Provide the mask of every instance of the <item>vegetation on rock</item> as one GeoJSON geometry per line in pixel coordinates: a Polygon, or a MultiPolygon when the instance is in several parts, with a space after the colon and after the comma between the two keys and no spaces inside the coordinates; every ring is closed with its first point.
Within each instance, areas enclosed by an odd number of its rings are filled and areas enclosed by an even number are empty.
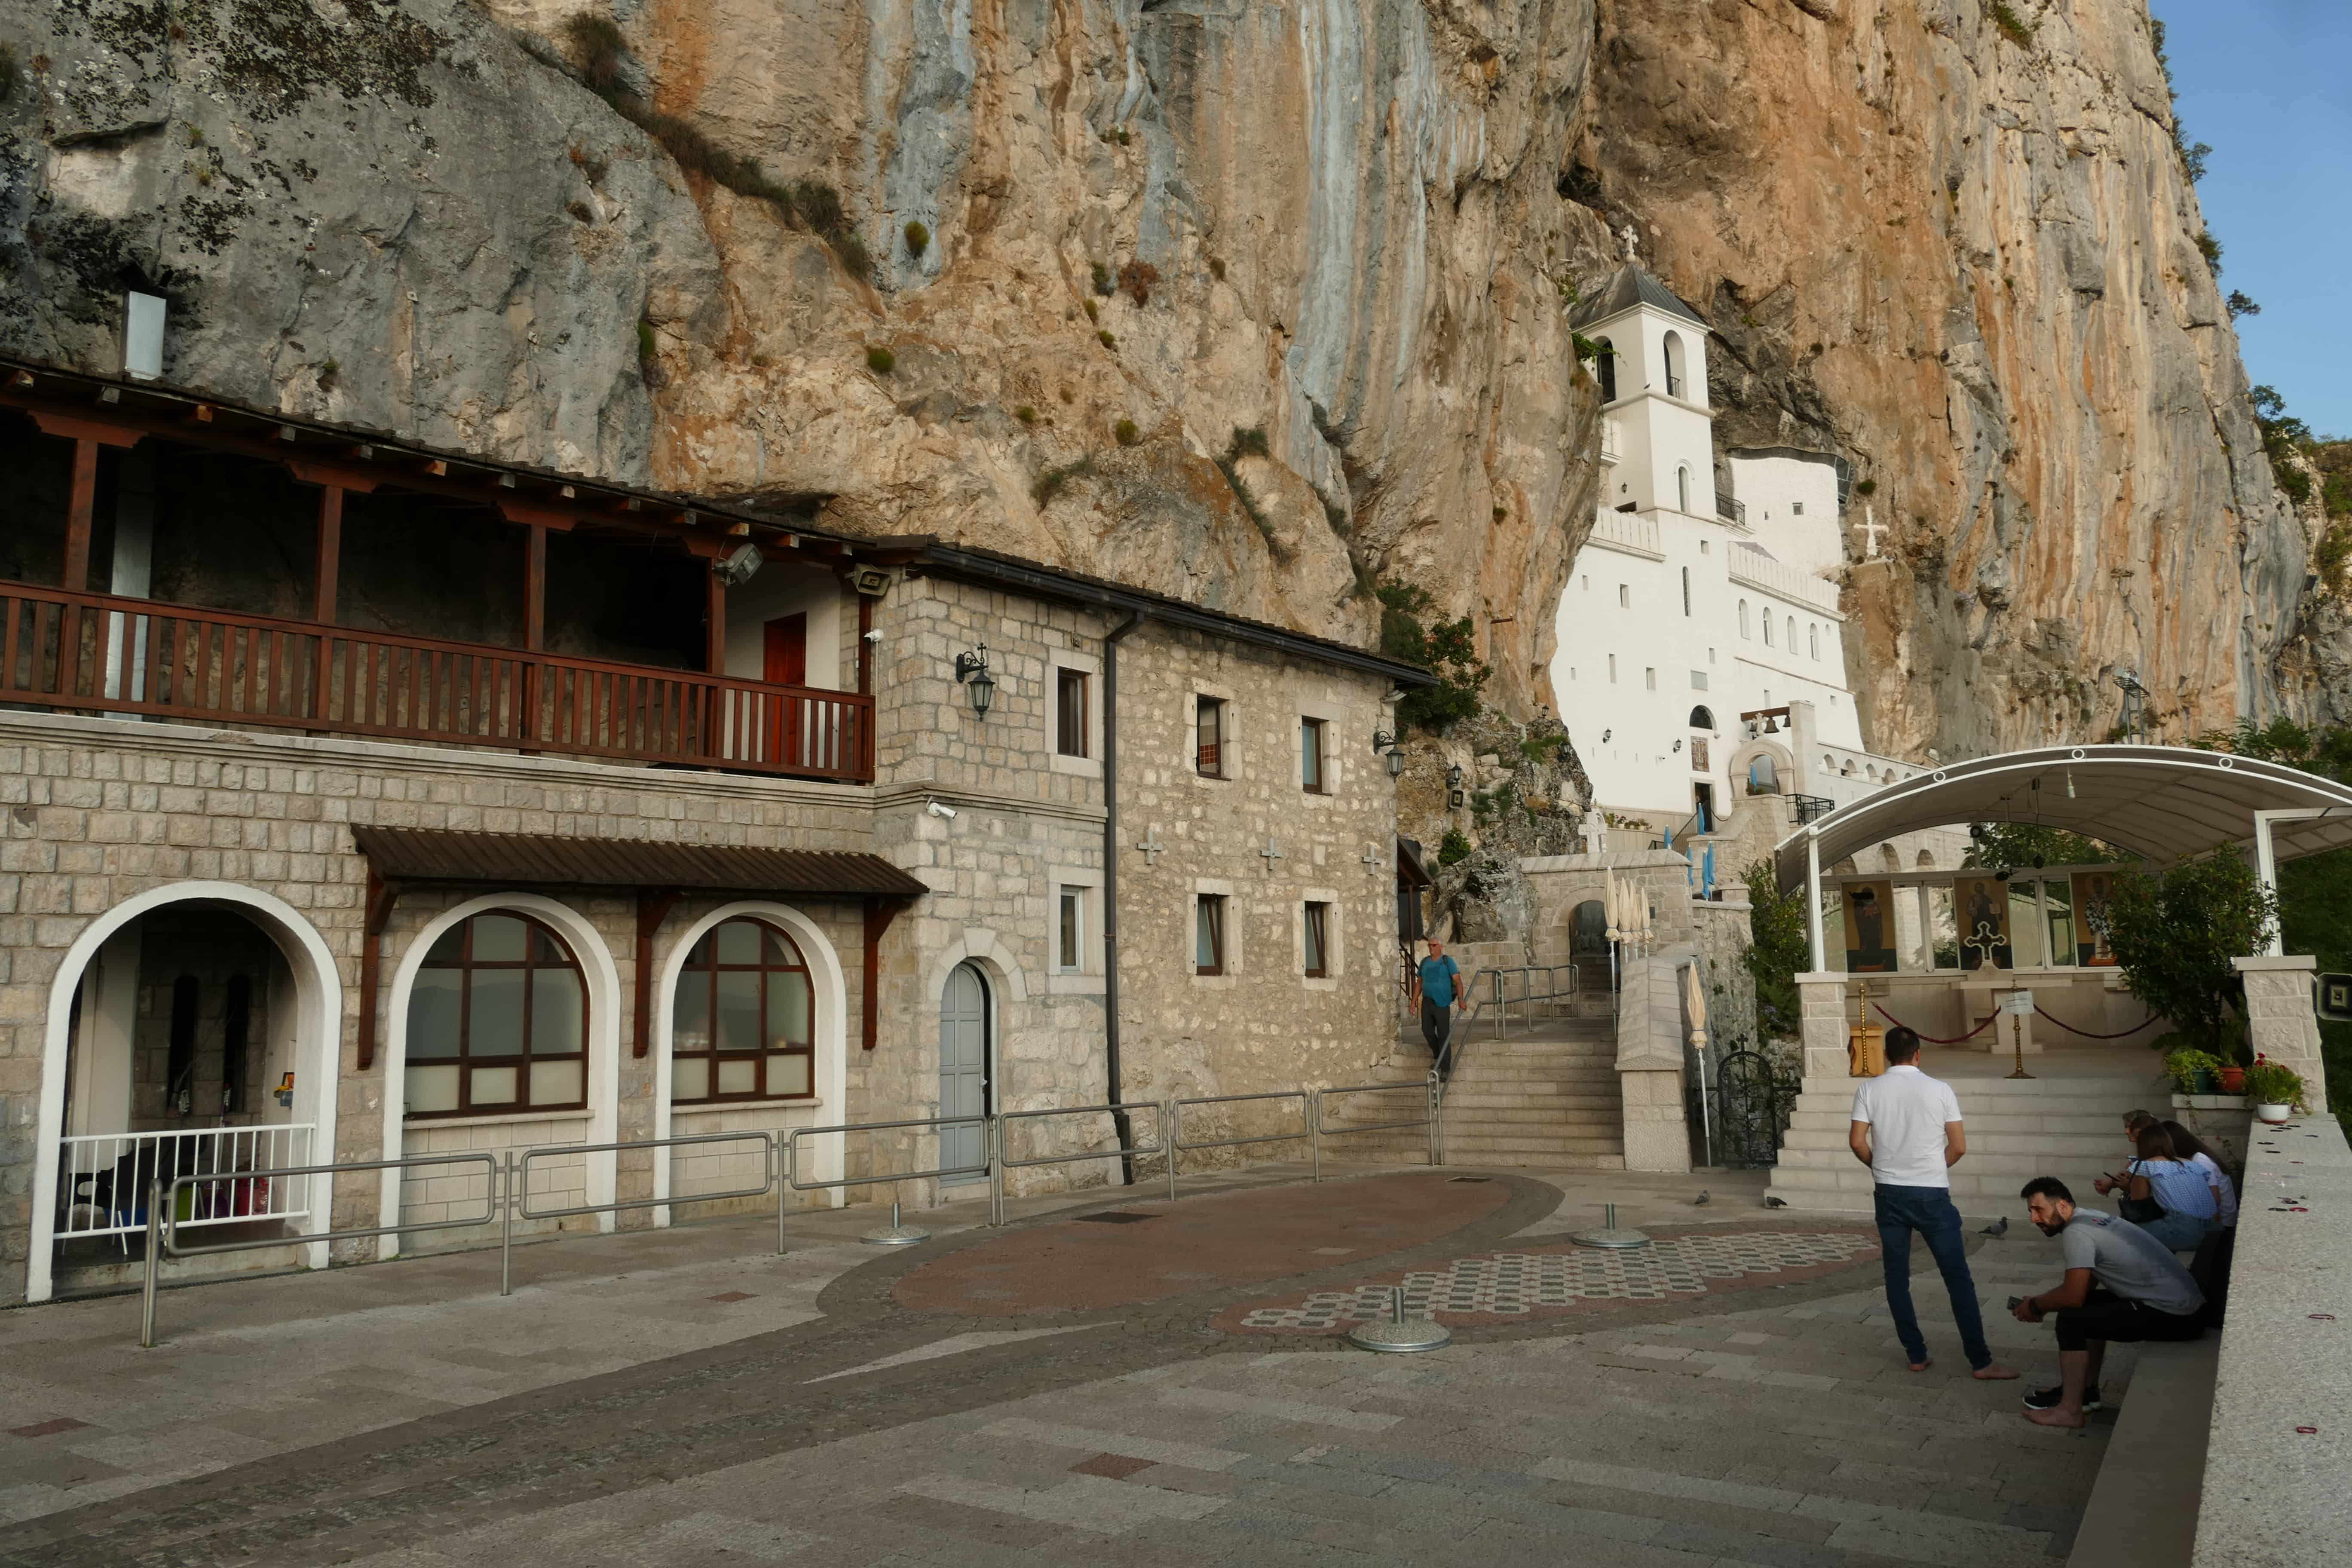
{"type": "Polygon", "coordinates": [[[1481,689],[1493,671],[1477,655],[1475,624],[1467,614],[1454,621],[1424,622],[1434,603],[1428,591],[1415,584],[1386,584],[1377,591],[1382,606],[1381,648],[1386,656],[1426,668],[1439,678],[1435,685],[1409,692],[1397,705],[1398,725],[1440,733],[1479,710],[1481,689]]]}

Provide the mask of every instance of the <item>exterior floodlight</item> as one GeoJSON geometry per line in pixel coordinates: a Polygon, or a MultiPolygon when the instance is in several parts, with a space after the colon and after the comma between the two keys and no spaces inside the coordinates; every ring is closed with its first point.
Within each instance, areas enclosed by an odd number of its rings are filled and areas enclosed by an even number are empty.
{"type": "Polygon", "coordinates": [[[739,586],[757,573],[764,563],[763,553],[753,544],[746,541],[715,561],[712,569],[715,576],[727,587],[739,586]]]}

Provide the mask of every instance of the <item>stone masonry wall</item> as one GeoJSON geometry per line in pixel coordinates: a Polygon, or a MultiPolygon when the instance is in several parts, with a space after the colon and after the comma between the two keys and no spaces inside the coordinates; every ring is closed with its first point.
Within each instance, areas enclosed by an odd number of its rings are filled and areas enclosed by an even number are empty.
{"type": "MultiPolygon", "coordinates": [[[[1119,661],[1121,1035],[1125,1092],[1131,1100],[1250,1093],[1371,1082],[1395,1038],[1394,785],[1370,741],[1386,724],[1385,679],[1150,625],[1124,643],[1119,661]],[[1194,972],[1194,900],[1204,892],[1227,898],[1227,961],[1222,976],[1194,972]],[[1196,702],[1204,695],[1225,702],[1221,776],[1203,776],[1196,765],[1196,702]],[[1309,900],[1329,905],[1329,975],[1303,974],[1303,907],[1309,900]],[[1322,719],[1327,794],[1302,788],[1300,720],[1322,719]]],[[[1269,1132],[1297,1124],[1295,1107],[1208,1108],[1186,1115],[1186,1137],[1269,1132]]],[[[1201,1168],[1234,1152],[1186,1155],[1185,1169],[1201,1168]]],[[[1286,1145],[1265,1145],[1245,1152],[1285,1157],[1286,1145]]]]}

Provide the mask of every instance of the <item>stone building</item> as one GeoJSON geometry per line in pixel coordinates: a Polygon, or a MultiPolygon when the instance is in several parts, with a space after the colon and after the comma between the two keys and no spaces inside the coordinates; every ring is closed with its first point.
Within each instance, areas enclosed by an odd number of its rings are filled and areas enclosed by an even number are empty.
{"type": "MultiPolygon", "coordinates": [[[[1373,741],[1421,672],[1345,646],[1030,563],[918,538],[860,542],[785,517],[549,474],[23,362],[0,362],[0,459],[22,478],[0,560],[0,1298],[36,1300],[126,1272],[152,1176],[219,1175],[182,1200],[184,1242],[285,1236],[288,1246],[173,1265],[183,1271],[330,1261],[318,1232],[389,1227],[384,1237],[331,1243],[337,1261],[477,1240],[491,1163],[530,1148],[529,1230],[666,1221],[671,1201],[761,1183],[757,1142],[612,1151],[597,1144],[1346,1082],[1387,1045],[1395,975],[1393,785],[1373,741]],[[430,1154],[448,1165],[272,1180],[272,1170],[430,1154]],[[647,1205],[624,1214],[548,1214],[618,1201],[647,1205]]],[[[803,1140],[802,1180],[938,1166],[952,1175],[866,1190],[921,1204],[981,1179],[977,1126],[803,1140]]],[[[1102,1116],[1027,1124],[1024,1148],[1106,1152],[1102,1162],[1013,1172],[1014,1188],[1123,1178],[1118,1128],[1102,1116]]]]}

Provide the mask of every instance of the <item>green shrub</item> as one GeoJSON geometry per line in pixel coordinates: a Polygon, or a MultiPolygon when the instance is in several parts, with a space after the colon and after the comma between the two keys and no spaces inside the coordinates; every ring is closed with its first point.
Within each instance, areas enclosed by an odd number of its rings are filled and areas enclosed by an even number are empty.
{"type": "Polygon", "coordinates": [[[339,361],[331,356],[320,365],[317,377],[317,383],[321,391],[331,391],[339,380],[340,371],[339,361]]]}
{"type": "Polygon", "coordinates": [[[636,326],[637,353],[641,367],[656,360],[658,344],[655,329],[649,321],[641,319],[636,326]]]}
{"type": "Polygon", "coordinates": [[[1108,297],[1115,291],[1115,282],[1110,270],[1107,265],[1098,262],[1092,265],[1091,280],[1094,292],[1098,296],[1108,297]]]}
{"type": "Polygon", "coordinates": [[[1389,657],[1426,668],[1439,678],[1435,685],[1412,690],[1398,703],[1398,724],[1439,733],[1478,710],[1482,686],[1493,670],[1476,656],[1474,621],[1466,615],[1454,621],[1424,624],[1423,618],[1434,604],[1427,591],[1412,584],[1390,584],[1380,586],[1377,594],[1383,607],[1380,647],[1389,657]]]}
{"type": "Polygon", "coordinates": [[[2306,1089],[2303,1078],[2292,1068],[2259,1056],[2246,1070],[2245,1088],[2248,1100],[2257,1104],[2299,1106],[2305,1103],[2306,1089]]]}
{"type": "Polygon", "coordinates": [[[1035,423],[1038,416],[1034,406],[1026,405],[1016,406],[1014,413],[1015,418],[1025,425],[1035,423]]]}
{"type": "Polygon", "coordinates": [[[1874,480],[1866,479],[1855,482],[1852,487],[1854,493],[1866,497],[1873,495],[1876,488],[1874,480]]]}
{"type": "Polygon", "coordinates": [[[1450,866],[1467,858],[1473,850],[1467,837],[1457,829],[1449,828],[1442,838],[1438,853],[1440,866],[1450,866]]]}
{"type": "Polygon", "coordinates": [[[2224,846],[2207,858],[2177,865],[2157,875],[2127,868],[2116,876],[2110,898],[2111,943],[2127,989],[2152,1010],[2171,1021],[2190,1047],[2226,1055],[2239,1055],[2245,1033],[2243,984],[2231,963],[2233,956],[2261,952],[2277,921],[2277,903],[2233,847],[2224,846]]]}
{"type": "Polygon", "coordinates": [[[1097,336],[1100,342],[1108,349],[1116,349],[1116,340],[1114,335],[1108,329],[1098,331],[1097,336]]]}
{"type": "Polygon", "coordinates": [[[1099,318],[1098,307],[1094,300],[1088,299],[1082,301],[1083,308],[1087,318],[1090,322],[1098,321],[1099,318]]]}
{"type": "Polygon", "coordinates": [[[887,374],[895,369],[895,356],[891,350],[882,345],[873,345],[866,351],[866,363],[870,370],[880,374],[887,374]]]}
{"type": "Polygon", "coordinates": [[[2261,314],[2262,306],[2242,291],[2232,289],[2226,298],[2225,307],[2233,321],[2242,317],[2261,314]]]}
{"type": "Polygon", "coordinates": [[[2011,42],[2022,48],[2031,48],[2034,38],[2034,29],[2004,0],[1985,0],[1985,13],[2000,33],[2011,42]]]}
{"type": "Polygon", "coordinates": [[[1095,469],[1091,456],[1086,456],[1068,465],[1046,468],[1033,484],[1031,493],[1034,501],[1041,508],[1049,504],[1066,488],[1071,479],[1091,475],[1095,469]]]}
{"type": "Polygon", "coordinates": [[[930,241],[930,234],[926,226],[918,221],[909,221],[904,226],[903,235],[909,256],[919,260],[925,253],[930,241]]]}
{"type": "Polygon", "coordinates": [[[1133,419],[1121,418],[1113,426],[1115,438],[1121,447],[1129,447],[1136,446],[1141,438],[1139,427],[1133,419]]]}
{"type": "Polygon", "coordinates": [[[1234,427],[1232,432],[1228,452],[1229,459],[1236,460],[1244,457],[1270,458],[1270,446],[1264,427],[1234,427]]]}
{"type": "Polygon", "coordinates": [[[2222,244],[2208,230],[2200,232],[2195,240],[2196,247],[2205,260],[2213,275],[2218,279],[2221,271],[2222,244]]]}

